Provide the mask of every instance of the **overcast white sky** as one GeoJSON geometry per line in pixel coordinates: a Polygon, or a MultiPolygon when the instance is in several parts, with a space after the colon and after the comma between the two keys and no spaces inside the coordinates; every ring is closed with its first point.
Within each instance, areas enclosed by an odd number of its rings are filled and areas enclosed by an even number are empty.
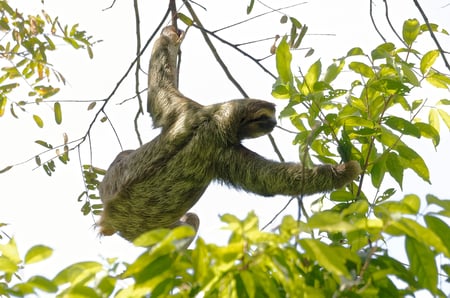
{"type": "MultiPolygon", "coordinates": [[[[50,178],[40,169],[33,171],[33,162],[15,168],[0,177],[0,221],[10,224],[6,231],[15,237],[23,254],[33,245],[42,243],[55,249],[54,255],[43,267],[38,264],[24,272],[25,277],[37,272],[51,277],[65,266],[78,261],[118,256],[121,260],[132,260],[140,251],[118,236],[98,239],[92,216],[83,216],[80,211],[82,203],[75,201],[83,188],[76,152],[72,152],[69,167],[57,162],[57,172],[50,178]]],[[[111,91],[134,57],[136,52],[134,15],[130,1],[117,1],[113,8],[103,11],[112,1],[70,1],[46,0],[44,8],[51,16],[59,16],[60,22],[70,24],[77,23],[95,38],[103,41],[94,47],[94,60],[89,60],[86,53],[73,51],[65,45],[52,57],[54,66],[66,76],[69,84],[58,94],[57,99],[96,100],[105,98],[111,91]]],[[[293,66],[299,65],[305,69],[320,57],[324,66],[331,63],[331,59],[342,56],[352,47],[359,46],[368,51],[382,42],[371,25],[368,13],[368,1],[311,0],[303,5],[285,11],[309,27],[309,33],[333,35],[307,35],[302,45],[315,47],[315,54],[307,59],[303,58],[306,51],[296,51],[293,66]]],[[[43,148],[32,143],[38,138],[56,145],[62,142],[62,135],[65,131],[71,140],[83,135],[94,114],[93,112],[85,112],[87,105],[63,104],[63,123],[59,127],[54,123],[51,109],[44,105],[38,110],[46,122],[44,129],[37,128],[29,114],[23,114],[19,120],[12,119],[8,112],[0,120],[2,143],[0,150],[0,168],[33,156],[43,148]]],[[[241,97],[237,90],[229,83],[196,30],[191,28],[183,44],[182,68],[180,78],[180,88],[184,94],[204,104],[213,103],[241,97]]],[[[263,198],[215,185],[206,192],[201,200],[193,209],[201,218],[200,235],[208,241],[224,242],[226,235],[220,228],[219,214],[232,213],[243,218],[250,210],[255,210],[264,225],[282,208],[289,198],[283,197],[263,198]]],[[[436,152],[430,142],[414,148],[427,160],[432,176],[432,186],[410,173],[405,177],[404,193],[435,194],[448,200],[448,174],[444,167],[448,167],[450,142],[447,129],[443,125],[441,145],[436,152]]],[[[233,73],[251,97],[274,101],[270,95],[273,79],[263,73],[251,62],[235,52],[216,43],[233,73]]],[[[121,106],[115,105],[133,94],[132,75],[127,83],[122,87],[106,109],[118,132],[125,150],[139,145],[132,126],[137,104],[131,101],[121,106]]],[[[280,14],[272,14],[222,32],[220,36],[237,43],[287,33],[290,28],[279,24],[280,14]]],[[[197,10],[206,28],[215,29],[245,19],[247,1],[241,0],[223,1],[200,1],[209,11],[197,10]]],[[[95,124],[92,134],[94,164],[105,169],[120,150],[114,135],[108,124],[95,124]]],[[[166,1],[141,1],[142,41],[147,40],[166,10],[166,1]]],[[[440,24],[450,31],[450,8],[447,0],[421,1],[431,22],[440,24]]],[[[410,0],[389,1],[391,19],[399,32],[404,19],[415,17],[422,21],[410,0]]],[[[298,149],[290,144],[294,136],[275,129],[275,137],[283,155],[289,160],[297,161],[298,149]]],[[[264,137],[245,143],[251,148],[266,157],[276,159],[268,139],[264,137]]],[[[42,8],[40,1],[16,0],[10,4],[19,7],[27,14],[37,12],[42,8]]],[[[383,6],[380,2],[375,9],[376,19],[386,37],[397,42],[385,24],[383,6]]],[[[265,57],[268,53],[271,45],[269,41],[244,48],[257,57],[265,57]]],[[[158,133],[151,129],[150,118],[146,114],[140,124],[144,140],[148,141],[158,133]]],[[[272,7],[282,7],[299,1],[264,1],[272,7]]],[[[422,95],[431,99],[448,98],[448,93],[422,95]]],[[[449,37],[440,36],[445,49],[450,49],[449,37]]],[[[274,58],[264,61],[266,67],[274,70],[274,58]]],[[[147,69],[149,54],[147,50],[142,62],[143,68],[147,69]]],[[[255,3],[255,14],[267,10],[255,3]]],[[[295,203],[285,213],[297,214],[295,203]]],[[[275,101],[279,112],[287,102],[275,101]]],[[[307,208],[314,197],[305,200],[307,208]]],[[[141,83],[145,88],[146,82],[144,78],[141,83]]],[[[88,163],[90,159],[84,158],[83,163],[88,163]]],[[[84,145],[84,155],[89,151],[84,145]]],[[[421,40],[430,39],[425,35],[421,40]]],[[[286,120],[280,124],[287,126],[286,120]]]]}

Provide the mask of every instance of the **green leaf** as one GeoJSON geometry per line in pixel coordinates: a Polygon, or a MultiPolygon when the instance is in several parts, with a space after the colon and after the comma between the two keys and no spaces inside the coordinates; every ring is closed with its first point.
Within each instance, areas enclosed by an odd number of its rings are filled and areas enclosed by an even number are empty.
{"type": "Polygon", "coordinates": [[[431,184],[429,170],[426,164],[423,159],[419,154],[409,147],[405,145],[400,145],[395,147],[399,155],[399,156],[403,165],[413,170],[420,177],[425,181],[431,184]]]}
{"type": "Polygon", "coordinates": [[[450,85],[450,77],[440,73],[438,73],[432,70],[431,69],[429,73],[426,77],[427,82],[434,86],[438,88],[448,89],[450,85]]]}
{"type": "Polygon", "coordinates": [[[388,171],[391,176],[396,180],[400,187],[402,189],[402,185],[404,169],[398,158],[397,154],[393,152],[389,152],[387,156],[386,165],[388,171]]]}
{"type": "Polygon", "coordinates": [[[426,138],[432,139],[433,143],[433,144],[436,148],[439,144],[440,142],[440,135],[438,131],[431,125],[426,123],[420,122],[416,122],[418,123],[414,123],[414,124],[419,130],[422,136],[426,138]]]}
{"type": "Polygon", "coordinates": [[[330,200],[340,202],[346,202],[354,200],[355,198],[354,194],[344,190],[334,190],[330,195],[330,200]]]}
{"type": "Polygon", "coordinates": [[[51,149],[54,147],[52,145],[45,142],[46,141],[39,140],[37,140],[34,142],[46,148],[51,149]]]}
{"type": "Polygon", "coordinates": [[[428,52],[422,57],[420,64],[420,71],[424,76],[435,62],[439,55],[439,51],[437,50],[432,50],[428,52]]]}
{"type": "Polygon", "coordinates": [[[387,58],[391,56],[391,54],[395,49],[395,45],[392,43],[388,42],[380,45],[375,49],[371,52],[372,59],[374,60],[387,58]]]}
{"type": "Polygon", "coordinates": [[[53,282],[46,278],[38,275],[39,276],[33,276],[27,281],[27,285],[32,286],[30,287],[36,288],[45,292],[50,293],[56,293],[58,289],[58,288],[53,282]]]}
{"type": "Polygon", "coordinates": [[[418,213],[420,208],[420,198],[416,195],[410,194],[412,195],[407,195],[400,201],[390,201],[384,202],[375,206],[374,209],[375,214],[383,215],[387,217],[395,217],[397,213],[404,214],[410,214],[414,215],[418,213]]]}
{"type": "Polygon", "coordinates": [[[33,118],[35,122],[38,126],[40,128],[42,128],[44,125],[43,120],[37,115],[33,115],[33,118]]]}
{"type": "Polygon", "coordinates": [[[83,281],[91,280],[95,275],[97,273],[102,269],[102,265],[97,262],[87,261],[85,262],[81,262],[73,264],[64,269],[57,274],[53,280],[56,285],[62,285],[68,283],[73,285],[83,281]]]}
{"type": "Polygon", "coordinates": [[[280,20],[280,23],[283,24],[287,23],[288,19],[287,15],[283,15],[280,20]]]}
{"type": "Polygon", "coordinates": [[[4,244],[0,244],[0,255],[10,260],[15,263],[20,263],[21,261],[15,240],[13,238],[8,241],[8,242],[4,244]]]}
{"type": "Polygon", "coordinates": [[[349,57],[351,56],[364,55],[364,53],[362,49],[358,47],[354,47],[356,48],[353,48],[348,51],[346,56],[349,57]]]}
{"type": "Polygon", "coordinates": [[[388,116],[383,119],[385,124],[391,128],[400,132],[403,134],[409,135],[413,136],[419,139],[421,135],[419,129],[409,121],[405,120],[405,119],[394,116],[388,116]]]}
{"type": "Polygon", "coordinates": [[[321,72],[321,62],[322,61],[318,60],[313,64],[311,65],[306,74],[304,78],[304,81],[301,90],[303,94],[310,94],[313,89],[314,85],[318,80],[320,76],[321,72]]]}
{"type": "Polygon", "coordinates": [[[62,116],[61,105],[59,102],[55,102],[54,105],[54,111],[55,121],[58,125],[61,124],[62,120],[62,116]]]}
{"type": "Polygon", "coordinates": [[[371,176],[371,180],[374,187],[379,188],[383,179],[387,169],[386,164],[387,154],[382,154],[379,158],[374,161],[372,168],[370,171],[371,176]]]}
{"type": "Polygon", "coordinates": [[[438,112],[441,118],[444,122],[449,130],[450,130],[450,115],[445,111],[441,109],[438,109],[438,112]]]}
{"type": "Polygon", "coordinates": [[[39,262],[48,258],[52,255],[53,251],[52,249],[46,246],[42,245],[36,245],[29,249],[25,256],[25,264],[30,264],[39,262]]]}
{"type": "Polygon", "coordinates": [[[427,225],[441,240],[449,252],[450,252],[450,237],[448,237],[450,234],[450,228],[448,224],[442,220],[436,217],[428,215],[425,215],[424,218],[427,225]]]}
{"type": "Polygon", "coordinates": [[[440,124],[438,115],[438,111],[435,109],[430,109],[428,117],[429,123],[432,127],[434,127],[439,133],[440,129],[440,124]]]}
{"type": "Polygon", "coordinates": [[[253,8],[254,4],[254,0],[250,0],[250,2],[248,6],[247,7],[247,14],[250,14],[253,8]]]}
{"type": "Polygon", "coordinates": [[[411,46],[412,44],[416,39],[420,32],[420,25],[418,20],[416,19],[409,19],[404,22],[403,27],[402,35],[404,40],[408,46],[411,46]]]}
{"type": "Polygon", "coordinates": [[[276,66],[280,79],[282,83],[286,83],[291,82],[292,78],[291,68],[290,67],[291,65],[292,55],[290,51],[288,43],[286,42],[286,38],[283,38],[279,45],[278,46],[276,52],[276,66]]]}
{"type": "Polygon", "coordinates": [[[247,294],[249,298],[254,298],[255,296],[255,290],[256,290],[254,278],[252,274],[249,271],[243,270],[241,271],[240,271],[239,275],[242,281],[245,288],[246,294],[247,294]]]}
{"type": "Polygon", "coordinates": [[[416,174],[430,184],[429,170],[421,156],[417,154],[414,150],[409,147],[403,142],[401,141],[399,137],[394,134],[389,130],[383,127],[381,129],[381,133],[379,136],[379,141],[387,147],[397,151],[399,155],[399,159],[402,164],[404,168],[409,168],[416,172],[416,174]]]}
{"type": "Polygon", "coordinates": [[[300,244],[305,251],[306,255],[317,262],[327,270],[338,277],[351,278],[351,274],[348,271],[345,265],[346,259],[340,254],[340,250],[338,250],[338,247],[331,247],[327,245],[316,239],[299,239],[300,244]]]}
{"type": "Polygon", "coordinates": [[[0,255],[0,273],[15,273],[17,272],[19,268],[17,264],[9,259],[9,258],[0,255]]]}
{"type": "Polygon", "coordinates": [[[435,261],[435,256],[433,252],[425,245],[421,242],[415,239],[410,237],[406,237],[405,241],[405,245],[406,251],[409,261],[410,267],[410,271],[417,276],[417,280],[420,285],[429,290],[433,293],[437,293],[438,274],[435,261]]]}
{"type": "Polygon", "coordinates": [[[340,117],[339,122],[339,124],[348,128],[349,127],[364,127],[372,129],[377,127],[377,124],[373,121],[357,116],[349,116],[347,117],[343,116],[345,117],[340,117]]]}
{"type": "Polygon", "coordinates": [[[341,59],[339,65],[334,64],[334,63],[329,66],[325,74],[324,80],[326,83],[330,83],[335,80],[342,70],[345,64],[345,61],[341,59]]]}
{"type": "Polygon", "coordinates": [[[404,75],[413,86],[419,87],[420,85],[420,83],[415,74],[410,66],[405,63],[403,63],[401,64],[402,70],[404,75]]]}
{"type": "Polygon", "coordinates": [[[374,77],[375,74],[371,67],[363,63],[354,61],[349,64],[349,68],[355,72],[367,78],[371,78],[374,77]]]}
{"type": "Polygon", "coordinates": [[[0,94],[0,116],[1,118],[4,114],[5,109],[7,102],[7,97],[2,94],[0,94]]]}
{"type": "Polygon", "coordinates": [[[428,194],[426,197],[427,203],[430,204],[434,204],[438,206],[439,206],[445,210],[450,210],[450,200],[442,200],[435,196],[431,194],[428,194]]]}
{"type": "Polygon", "coordinates": [[[185,24],[188,26],[192,26],[193,22],[193,20],[184,14],[179,12],[178,11],[177,15],[180,20],[185,24]]]}
{"type": "Polygon", "coordinates": [[[386,233],[390,234],[395,236],[406,235],[419,241],[425,245],[429,247],[434,247],[438,252],[443,253],[446,257],[450,257],[450,253],[439,237],[431,230],[421,225],[417,221],[407,218],[403,217],[396,221],[391,221],[391,224],[385,229],[386,233]]]}

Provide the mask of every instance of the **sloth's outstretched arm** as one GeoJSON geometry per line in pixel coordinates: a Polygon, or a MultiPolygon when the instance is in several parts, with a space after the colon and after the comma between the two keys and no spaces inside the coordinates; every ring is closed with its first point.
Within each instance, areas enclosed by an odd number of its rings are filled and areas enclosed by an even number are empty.
{"type": "Polygon", "coordinates": [[[149,88],[148,95],[148,103],[147,110],[151,115],[155,127],[160,127],[167,128],[171,126],[180,119],[180,115],[186,116],[190,111],[197,110],[201,105],[185,97],[179,92],[177,84],[177,57],[183,36],[183,32],[177,31],[174,27],[170,26],[163,29],[160,37],[156,41],[152,51],[148,75],[148,84],[149,88]]]}
{"type": "Polygon", "coordinates": [[[336,188],[342,187],[358,177],[361,171],[359,163],[355,161],[351,161],[343,164],[335,165],[321,165],[311,169],[305,168],[300,164],[296,163],[281,163],[268,160],[242,146],[238,146],[233,150],[229,150],[223,154],[220,160],[227,164],[217,166],[220,171],[218,178],[227,184],[255,193],[266,196],[279,195],[296,195],[305,194],[305,195],[330,191],[336,188]]]}

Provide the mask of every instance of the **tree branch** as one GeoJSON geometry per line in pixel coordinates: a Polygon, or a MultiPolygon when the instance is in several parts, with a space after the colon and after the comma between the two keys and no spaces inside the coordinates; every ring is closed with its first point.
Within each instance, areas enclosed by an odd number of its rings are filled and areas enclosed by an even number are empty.
{"type": "Polygon", "coordinates": [[[432,29],[427,17],[419,3],[418,0],[413,0],[414,3],[416,7],[419,11],[426,25],[431,36],[431,37],[435,43],[441,55],[445,65],[446,66],[449,71],[450,69],[450,65],[447,59],[446,60],[445,52],[442,48],[432,29]]]}
{"type": "MultiPolygon", "coordinates": [[[[201,32],[206,42],[214,56],[217,62],[218,62],[225,73],[227,77],[239,91],[245,98],[249,97],[242,87],[236,80],[232,75],[228,69],[228,68],[219,55],[216,49],[210,39],[207,33],[203,30],[201,30],[201,32]]],[[[189,2],[188,0],[183,0],[183,1],[185,5],[192,17],[194,21],[197,25],[197,29],[198,27],[203,28],[203,26],[189,2]]]]}

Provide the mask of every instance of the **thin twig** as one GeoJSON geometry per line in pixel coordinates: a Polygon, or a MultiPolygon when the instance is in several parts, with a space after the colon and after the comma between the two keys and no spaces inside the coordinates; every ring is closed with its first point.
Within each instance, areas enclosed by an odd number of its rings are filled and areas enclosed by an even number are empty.
{"type": "Polygon", "coordinates": [[[373,0],[370,0],[369,5],[369,13],[371,20],[372,23],[376,31],[383,41],[384,42],[386,42],[386,40],[379,30],[374,19],[373,14],[373,8],[372,10],[373,4],[373,0]]]}
{"type": "Polygon", "coordinates": [[[303,3],[299,3],[291,5],[277,9],[273,9],[271,10],[249,18],[226,26],[215,30],[211,32],[213,32],[216,33],[220,31],[228,29],[233,27],[247,22],[265,15],[270,14],[274,12],[283,10],[301,5],[308,3],[306,2],[301,2],[303,3]]]}
{"type": "Polygon", "coordinates": [[[447,59],[446,60],[445,52],[442,48],[432,29],[427,17],[419,3],[418,0],[412,0],[419,11],[427,27],[429,32],[439,51],[441,55],[445,65],[446,66],[449,71],[450,69],[450,65],[447,59]]]}
{"type": "MultiPolygon", "coordinates": [[[[242,50],[237,46],[222,38],[218,36],[213,32],[210,31],[206,29],[202,26],[196,25],[195,24],[192,26],[200,30],[201,30],[202,34],[206,34],[205,33],[209,34],[223,43],[231,47],[246,57],[247,57],[257,64],[261,69],[272,77],[272,78],[277,79],[277,77],[260,63],[260,59],[257,59],[250,55],[246,52],[242,50]]],[[[203,35],[206,36],[208,35],[203,35]]]]}
{"type": "Polygon", "coordinates": [[[136,55],[139,57],[136,61],[135,76],[135,93],[137,97],[138,101],[138,110],[134,119],[134,126],[136,134],[138,139],[139,145],[143,144],[140,133],[138,127],[138,120],[140,115],[143,115],[143,108],[142,99],[139,91],[140,83],[139,77],[141,65],[140,67],[140,57],[139,55],[141,47],[141,43],[140,20],[140,15],[139,11],[138,0],[134,0],[135,23],[136,27],[136,55]]]}
{"type": "Polygon", "coordinates": [[[261,228],[261,231],[265,230],[268,226],[272,224],[275,220],[289,205],[296,197],[293,197],[289,199],[289,200],[281,210],[275,214],[275,216],[265,225],[261,228]]]}
{"type": "MultiPolygon", "coordinates": [[[[221,67],[225,73],[227,77],[239,91],[245,98],[249,97],[242,87],[236,80],[232,75],[228,69],[228,68],[219,55],[216,49],[210,39],[207,33],[203,30],[201,30],[201,32],[206,42],[218,63],[219,63],[221,67]]],[[[183,1],[185,5],[192,17],[195,23],[201,28],[203,28],[203,26],[189,2],[188,0],[183,0],[183,1]]]]}
{"type": "Polygon", "coordinates": [[[389,14],[389,10],[387,2],[387,0],[383,0],[383,1],[385,5],[385,16],[388,24],[391,29],[399,40],[407,47],[409,46],[406,43],[400,36],[395,29],[390,20],[389,14]]]}
{"type": "Polygon", "coordinates": [[[272,135],[273,134],[268,134],[268,136],[274,150],[278,157],[281,162],[284,162],[285,161],[280,151],[279,150],[278,146],[277,146],[275,141],[272,135]]]}

